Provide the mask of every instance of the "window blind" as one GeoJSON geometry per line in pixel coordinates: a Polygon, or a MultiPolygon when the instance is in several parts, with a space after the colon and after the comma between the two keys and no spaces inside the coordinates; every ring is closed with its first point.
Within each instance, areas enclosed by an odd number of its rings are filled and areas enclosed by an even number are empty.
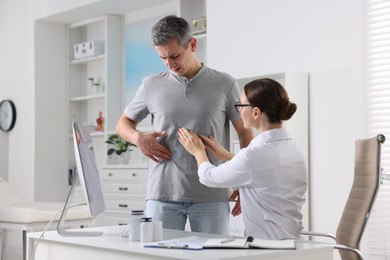
{"type": "MultiPolygon", "coordinates": [[[[382,148],[382,166],[386,171],[390,173],[390,0],[363,0],[363,66],[364,64],[363,73],[365,92],[365,119],[366,133],[368,137],[380,134],[385,135],[386,140],[382,148]]],[[[361,248],[366,259],[390,259],[390,181],[385,181],[381,187],[366,229],[362,243],[361,248]]]]}

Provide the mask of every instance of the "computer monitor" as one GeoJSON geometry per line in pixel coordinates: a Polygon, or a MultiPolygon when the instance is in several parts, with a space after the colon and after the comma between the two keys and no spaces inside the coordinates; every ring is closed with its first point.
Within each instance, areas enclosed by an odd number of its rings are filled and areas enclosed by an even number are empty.
{"type": "MultiPolygon", "coordinates": [[[[86,203],[90,211],[91,216],[96,217],[105,210],[105,205],[99,174],[98,167],[96,161],[92,142],[89,131],[87,128],[75,122],[72,123],[73,133],[73,137],[75,156],[78,174],[77,174],[85,196],[86,203]]],[[[73,191],[76,181],[74,181],[66,202],[59,222],[57,228],[58,234],[65,236],[97,236],[102,234],[102,232],[70,231],[65,230],[64,223],[67,211],[70,206],[69,204],[71,195],[73,191]]]]}

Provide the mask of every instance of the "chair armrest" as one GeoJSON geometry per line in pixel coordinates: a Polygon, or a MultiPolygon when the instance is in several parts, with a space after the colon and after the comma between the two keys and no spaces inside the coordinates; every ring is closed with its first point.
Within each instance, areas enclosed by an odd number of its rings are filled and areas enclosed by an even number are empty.
{"type": "Polygon", "coordinates": [[[335,247],[333,248],[338,249],[350,251],[354,253],[359,256],[360,259],[363,260],[364,260],[364,258],[362,254],[358,249],[344,245],[340,244],[337,244],[333,246],[335,247]]]}
{"type": "Polygon", "coordinates": [[[331,238],[335,240],[336,240],[336,237],[332,234],[327,233],[323,233],[311,231],[303,231],[302,230],[301,235],[313,236],[326,237],[331,238]]]}
{"type": "MultiPolygon", "coordinates": [[[[362,254],[358,249],[341,244],[332,243],[316,241],[312,241],[300,239],[299,239],[294,242],[299,243],[303,243],[316,244],[332,246],[334,249],[351,251],[352,252],[359,256],[360,260],[364,260],[364,258],[362,254]]],[[[302,232],[305,233],[310,233],[311,236],[311,233],[316,233],[318,234],[317,232],[305,231],[302,232]]],[[[327,237],[329,235],[327,234],[323,235],[327,237]]],[[[319,234],[323,234],[324,233],[319,233],[319,234]]],[[[332,236],[331,234],[330,236],[332,236]]]]}

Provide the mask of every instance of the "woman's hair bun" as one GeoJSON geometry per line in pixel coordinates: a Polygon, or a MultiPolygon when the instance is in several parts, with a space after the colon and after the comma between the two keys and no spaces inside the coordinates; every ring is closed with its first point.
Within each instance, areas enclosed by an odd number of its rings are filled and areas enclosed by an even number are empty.
{"type": "Polygon", "coordinates": [[[280,104],[280,110],[279,114],[280,120],[288,120],[293,116],[297,109],[297,105],[296,104],[289,101],[289,99],[285,100],[282,100],[280,104]]]}

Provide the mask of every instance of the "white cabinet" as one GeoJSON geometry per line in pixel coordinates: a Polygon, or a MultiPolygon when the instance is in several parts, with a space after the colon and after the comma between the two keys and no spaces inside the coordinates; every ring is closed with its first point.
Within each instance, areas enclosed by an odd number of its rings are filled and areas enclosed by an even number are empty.
{"type": "MultiPolygon", "coordinates": [[[[67,72],[66,76],[67,80],[67,102],[68,150],[68,168],[73,170],[76,166],[71,124],[74,121],[90,127],[96,160],[99,166],[107,164],[106,148],[105,141],[108,135],[114,131],[116,123],[121,113],[122,69],[122,20],[121,16],[113,15],[103,15],[97,17],[75,22],[67,25],[67,72]],[[75,54],[75,45],[79,45],[85,43],[89,44],[97,41],[102,42],[104,46],[103,52],[96,55],[92,55],[82,58],[77,58],[75,54]],[[97,129],[97,119],[101,112],[102,118],[102,129],[97,129]]],[[[72,201],[77,201],[81,202],[86,200],[80,187],[76,187],[72,201]]],[[[103,220],[100,216],[95,224],[102,224],[103,220]]]]}
{"type": "Polygon", "coordinates": [[[101,174],[104,197],[105,198],[106,210],[103,214],[103,221],[104,225],[123,225],[128,224],[129,220],[130,220],[131,210],[145,210],[146,200],[145,201],[146,194],[147,168],[143,166],[134,167],[124,166],[107,166],[102,169],[101,174]]]}

